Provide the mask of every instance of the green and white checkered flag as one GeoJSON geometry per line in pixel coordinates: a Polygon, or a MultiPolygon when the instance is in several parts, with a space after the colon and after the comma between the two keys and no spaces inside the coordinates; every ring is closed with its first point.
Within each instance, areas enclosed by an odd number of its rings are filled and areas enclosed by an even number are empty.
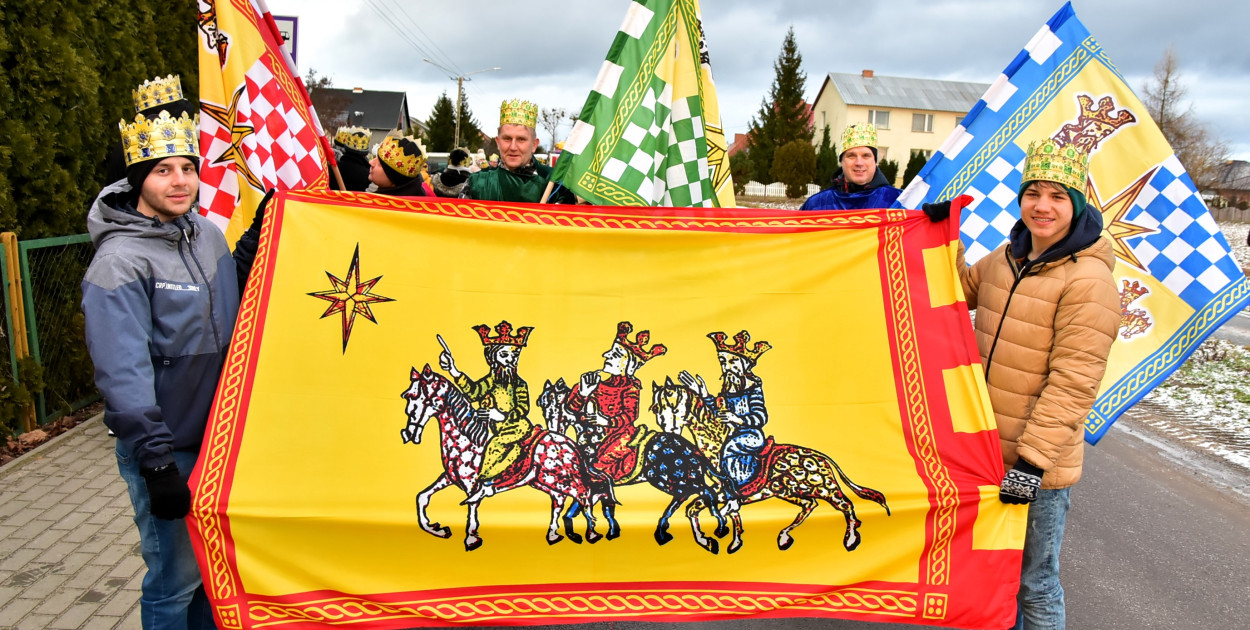
{"type": "Polygon", "coordinates": [[[676,207],[731,207],[736,206],[723,130],[697,0],[639,0],[632,3],[578,119],[564,145],[551,177],[595,205],[671,206],[676,207]]]}

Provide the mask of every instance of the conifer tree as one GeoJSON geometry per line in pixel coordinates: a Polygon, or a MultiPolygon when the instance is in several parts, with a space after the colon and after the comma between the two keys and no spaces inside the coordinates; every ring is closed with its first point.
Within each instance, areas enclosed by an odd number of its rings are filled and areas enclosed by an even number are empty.
{"type": "Polygon", "coordinates": [[[811,141],[812,131],[803,96],[805,88],[806,74],[801,71],[802,58],[791,27],[788,31],[777,59],[774,64],[775,76],[767,98],[763,102],[756,117],[751,120],[750,125],[748,150],[755,168],[756,180],[765,183],[769,178],[774,152],[780,147],[794,140],[811,141]]]}
{"type": "Polygon", "coordinates": [[[837,149],[831,139],[831,131],[829,125],[824,125],[822,140],[817,152],[815,183],[823,189],[830,185],[834,174],[840,166],[837,149]]]}
{"type": "Polygon", "coordinates": [[[904,171],[902,186],[904,188],[916,177],[927,161],[922,152],[918,151],[913,151],[904,171]]]}
{"type": "Polygon", "coordinates": [[[436,101],[426,122],[425,142],[428,149],[435,152],[449,152],[454,149],[455,119],[454,104],[444,91],[436,101]]]}
{"type": "Polygon", "coordinates": [[[471,153],[482,146],[482,131],[473,115],[469,106],[467,94],[462,93],[460,112],[460,146],[469,148],[471,153]]]}

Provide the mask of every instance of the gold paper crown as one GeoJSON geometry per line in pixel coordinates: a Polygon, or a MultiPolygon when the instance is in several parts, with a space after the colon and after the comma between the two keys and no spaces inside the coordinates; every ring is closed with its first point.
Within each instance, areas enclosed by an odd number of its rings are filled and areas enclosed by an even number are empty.
{"type": "Polygon", "coordinates": [[[1074,145],[1061,146],[1052,139],[1048,139],[1041,141],[1035,141],[1029,145],[1023,171],[1022,184],[1034,181],[1048,181],[1057,183],[1083,192],[1086,184],[1089,156],[1074,145]]]}
{"type": "Polygon", "coordinates": [[[744,330],[734,336],[734,344],[726,344],[727,334],[723,332],[715,332],[707,335],[714,343],[718,352],[727,352],[737,355],[755,363],[761,355],[773,347],[767,342],[761,341],[756,343],[749,349],[747,345],[750,340],[750,334],[744,330]]]}
{"type": "Polygon", "coordinates": [[[628,336],[632,329],[632,324],[626,320],[618,324],[618,333],[615,341],[633,354],[644,363],[649,360],[662,355],[666,353],[666,346],[659,344],[653,345],[649,350],[644,347],[650,341],[649,331],[644,330],[637,333],[634,341],[630,341],[628,336]]]}
{"type": "Polygon", "coordinates": [[[338,128],[335,134],[334,141],[349,149],[364,152],[369,151],[369,142],[371,138],[371,132],[367,129],[362,127],[348,126],[338,128]]]}
{"type": "Polygon", "coordinates": [[[140,112],[164,104],[183,99],[183,92],[181,87],[179,75],[171,74],[164,78],[156,77],[150,81],[146,80],[132,92],[133,99],[136,111],[140,112]]]}
{"type": "Polygon", "coordinates": [[[842,135],[841,153],[856,147],[864,147],[877,148],[878,137],[876,127],[871,123],[858,123],[846,127],[842,135]]]}
{"type": "Polygon", "coordinates": [[[490,336],[491,327],[484,324],[478,325],[473,328],[479,335],[484,346],[509,345],[520,347],[525,347],[529,335],[534,328],[527,326],[518,328],[514,335],[512,331],[512,325],[505,320],[496,325],[494,329],[498,335],[490,336]]]}
{"type": "Polygon", "coordinates": [[[198,134],[196,122],[184,112],[177,118],[173,118],[167,111],[162,111],[157,117],[149,120],[141,114],[137,115],[134,123],[128,124],[123,120],[119,121],[119,128],[127,167],[142,161],[179,156],[198,157],[198,134]]]}
{"type": "Polygon", "coordinates": [[[387,136],[377,149],[377,156],[385,164],[405,177],[415,177],[420,174],[426,159],[425,153],[417,139],[411,136],[387,136]],[[399,143],[400,138],[409,140],[418,147],[418,152],[415,156],[407,154],[399,143]]]}
{"type": "Polygon", "coordinates": [[[501,103],[500,125],[513,124],[536,128],[538,113],[538,106],[531,102],[518,99],[512,99],[501,103]]]}

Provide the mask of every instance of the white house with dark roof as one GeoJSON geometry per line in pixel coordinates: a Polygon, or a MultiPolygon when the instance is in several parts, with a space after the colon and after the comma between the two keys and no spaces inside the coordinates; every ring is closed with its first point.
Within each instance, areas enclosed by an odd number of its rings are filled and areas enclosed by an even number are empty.
{"type": "Polygon", "coordinates": [[[879,160],[890,159],[899,162],[899,180],[912,152],[922,152],[927,159],[941,144],[988,89],[991,84],[881,76],[868,69],[858,74],[828,73],[812,105],[813,143],[818,145],[822,140],[824,126],[829,125],[832,143],[839,144],[842,130],[849,124],[871,122],[878,128],[879,160]]]}

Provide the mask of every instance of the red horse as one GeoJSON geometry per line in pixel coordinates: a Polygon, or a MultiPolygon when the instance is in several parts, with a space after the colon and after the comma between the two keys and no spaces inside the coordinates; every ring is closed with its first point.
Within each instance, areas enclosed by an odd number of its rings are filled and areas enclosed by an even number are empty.
{"type": "MultiPolygon", "coordinates": [[[[467,494],[476,482],[486,445],[487,432],[482,424],[474,419],[469,400],[448,378],[431,370],[428,363],[421,372],[412,367],[410,387],[400,395],[406,402],[407,425],[400,432],[404,443],[420,443],[423,430],[430,417],[437,417],[441,436],[441,454],[444,471],[433,483],[418,494],[415,501],[422,530],[440,538],[450,538],[451,529],[429,520],[427,509],[434,494],[452,485],[457,486],[467,494]]],[[[538,428],[525,441],[525,453],[500,476],[496,484],[496,494],[521,486],[531,486],[551,496],[551,516],[546,538],[549,545],[564,539],[558,530],[560,516],[568,499],[574,499],[584,505],[591,505],[607,496],[606,489],[592,488],[586,481],[589,476],[574,444],[565,436],[538,428]]],[[[481,546],[482,540],[478,535],[478,501],[468,501],[465,547],[469,552],[481,546]]],[[[587,540],[593,543],[602,537],[594,529],[594,518],[587,509],[587,540]]]]}

